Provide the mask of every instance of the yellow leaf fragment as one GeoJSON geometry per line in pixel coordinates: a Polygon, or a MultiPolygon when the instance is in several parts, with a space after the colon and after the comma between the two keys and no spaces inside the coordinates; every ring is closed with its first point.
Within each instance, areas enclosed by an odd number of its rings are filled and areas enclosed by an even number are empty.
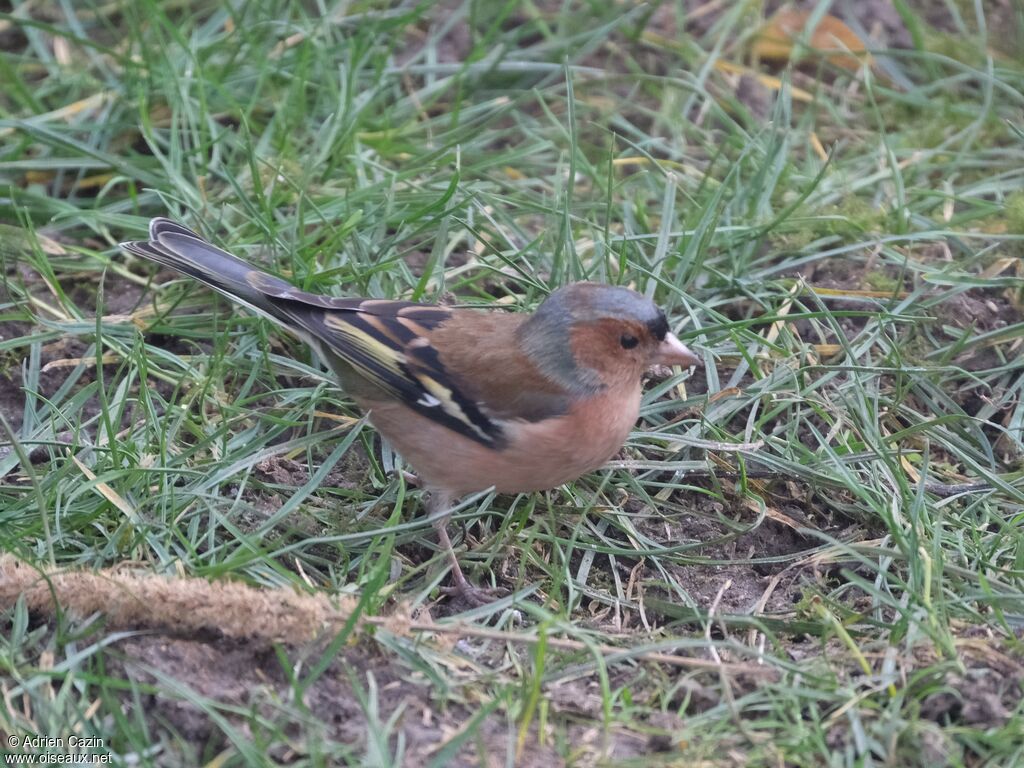
{"type": "MultiPolygon", "coordinates": [[[[134,522],[137,516],[134,508],[119,494],[110,486],[106,483],[101,481],[96,483],[94,490],[123,513],[130,520],[134,522]]],[[[90,481],[96,481],[96,475],[84,464],[79,460],[77,456],[71,456],[72,460],[86,478],[90,481]]]]}

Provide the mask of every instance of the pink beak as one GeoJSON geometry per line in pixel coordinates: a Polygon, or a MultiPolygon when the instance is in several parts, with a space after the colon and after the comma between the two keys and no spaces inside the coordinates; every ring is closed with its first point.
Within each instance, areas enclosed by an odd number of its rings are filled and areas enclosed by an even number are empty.
{"type": "Polygon", "coordinates": [[[672,333],[668,333],[660,345],[654,363],[664,365],[678,365],[685,368],[700,365],[702,361],[672,333]]]}

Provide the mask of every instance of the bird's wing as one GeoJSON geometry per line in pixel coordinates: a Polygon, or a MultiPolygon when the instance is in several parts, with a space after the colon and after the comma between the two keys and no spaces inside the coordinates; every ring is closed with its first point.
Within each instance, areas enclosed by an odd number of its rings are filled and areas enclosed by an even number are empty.
{"type": "Polygon", "coordinates": [[[445,366],[431,340],[431,333],[451,318],[452,310],[443,307],[399,301],[364,299],[349,307],[322,307],[306,304],[300,299],[274,299],[278,309],[315,338],[322,355],[337,368],[339,362],[355,371],[378,392],[399,400],[412,409],[454,431],[491,448],[500,448],[506,441],[502,422],[468,391],[461,380],[445,366]]]}
{"type": "Polygon", "coordinates": [[[282,279],[254,268],[250,264],[209,243],[198,234],[170,220],[158,217],[150,223],[150,240],[121,244],[125,250],[165,265],[205,283],[221,293],[290,330],[313,347],[346,383],[353,383],[348,371],[358,373],[360,391],[369,401],[382,396],[396,399],[432,420],[486,446],[499,449],[506,442],[501,420],[467,390],[461,377],[453,376],[430,341],[431,333],[452,317],[452,309],[403,301],[330,297],[303,292],[282,279]]]}

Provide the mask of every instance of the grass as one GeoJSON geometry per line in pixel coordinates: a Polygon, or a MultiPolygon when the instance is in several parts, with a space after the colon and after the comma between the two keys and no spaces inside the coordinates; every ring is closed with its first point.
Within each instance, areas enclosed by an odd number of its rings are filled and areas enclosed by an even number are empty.
{"type": "MultiPolygon", "coordinates": [[[[195,631],[183,613],[139,627],[28,602],[0,589],[0,731],[13,737],[93,735],[117,764],[577,764],[1009,766],[1024,763],[1024,562],[1022,218],[1024,72],[1018,15],[979,3],[894,3],[912,47],[879,51],[875,65],[851,73],[806,50],[798,68],[761,68],[776,81],[737,75],[760,19],[756,4],[720,4],[687,26],[682,4],[360,2],[327,6],[279,0],[229,7],[206,2],[21,4],[1,15],[0,231],[0,550],[50,573],[130,567],[137,574],[358,598],[351,621],[333,624],[314,641],[260,637],[258,612],[195,631]],[[189,282],[125,257],[115,244],[141,236],[152,215],[170,215],[310,291],[532,309],[552,288],[579,278],[634,285],[666,307],[676,334],[702,351],[708,371],[651,381],[636,430],[613,467],[545,495],[469,498],[456,516],[461,563],[477,582],[509,588],[511,596],[463,615],[437,594],[447,567],[396,458],[303,345],[189,282]]],[[[117,570],[103,572],[118,599],[117,570]]]]}

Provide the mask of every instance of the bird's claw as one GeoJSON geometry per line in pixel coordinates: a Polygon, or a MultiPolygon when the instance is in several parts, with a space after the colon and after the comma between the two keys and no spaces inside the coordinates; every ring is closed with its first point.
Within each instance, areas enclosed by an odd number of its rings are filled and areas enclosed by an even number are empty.
{"type": "Polygon", "coordinates": [[[480,607],[488,605],[498,599],[507,596],[508,591],[501,588],[484,588],[473,585],[467,579],[454,577],[452,586],[443,586],[438,589],[444,595],[464,600],[474,607],[480,607]]]}

